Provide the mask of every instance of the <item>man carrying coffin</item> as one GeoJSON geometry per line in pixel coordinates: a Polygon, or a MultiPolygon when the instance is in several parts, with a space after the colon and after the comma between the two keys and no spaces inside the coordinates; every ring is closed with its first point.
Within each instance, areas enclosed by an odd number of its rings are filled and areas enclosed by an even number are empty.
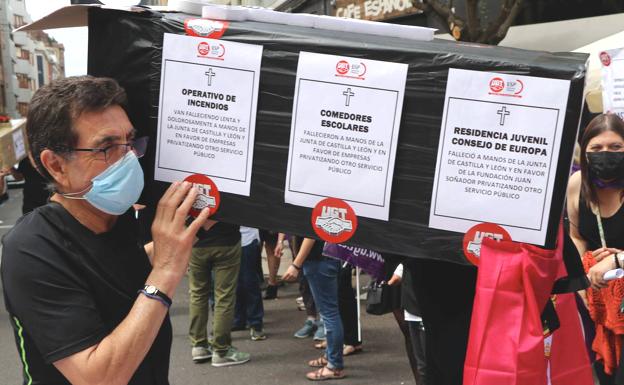
{"type": "Polygon", "coordinates": [[[185,219],[197,193],[188,183],[173,183],[159,202],[152,228],[153,242],[143,247],[131,207],[138,199],[143,187],[143,173],[137,158],[143,155],[146,144],[144,139],[135,137],[135,132],[124,110],[126,99],[124,90],[112,79],[85,76],[62,79],[38,89],[31,102],[27,125],[28,138],[36,167],[55,188],[49,203],[24,216],[3,239],[1,274],[6,305],[15,334],[19,355],[24,365],[24,384],[168,384],[168,368],[172,334],[168,311],[177,286],[186,271],[196,231],[207,220],[208,212],[204,211],[186,228],[185,219]]]}

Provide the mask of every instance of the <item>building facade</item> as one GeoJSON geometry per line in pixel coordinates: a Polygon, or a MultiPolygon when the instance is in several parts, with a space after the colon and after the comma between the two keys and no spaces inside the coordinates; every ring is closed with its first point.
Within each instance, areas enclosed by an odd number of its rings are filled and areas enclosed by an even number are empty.
{"type": "Polygon", "coordinates": [[[42,32],[33,33],[19,32],[12,31],[32,21],[26,10],[25,1],[21,0],[5,0],[0,2],[0,63],[1,67],[0,92],[0,113],[5,113],[13,118],[26,117],[28,110],[28,106],[34,92],[38,88],[54,79],[64,76],[64,51],[63,46],[52,39],[46,34],[42,32]]]}

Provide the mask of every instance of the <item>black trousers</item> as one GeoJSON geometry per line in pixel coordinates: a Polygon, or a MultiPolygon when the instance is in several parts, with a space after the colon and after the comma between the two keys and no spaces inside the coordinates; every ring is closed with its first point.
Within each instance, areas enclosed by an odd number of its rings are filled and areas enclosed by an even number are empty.
{"type": "Polygon", "coordinates": [[[412,346],[413,353],[417,366],[419,377],[418,385],[423,385],[427,383],[426,376],[425,339],[426,340],[424,325],[422,321],[408,321],[409,332],[412,346]]]}
{"type": "Polygon", "coordinates": [[[427,385],[457,385],[463,382],[463,368],[466,352],[476,283],[477,271],[475,267],[465,266],[447,262],[419,259],[409,259],[410,268],[414,273],[414,284],[418,301],[421,307],[426,337],[425,352],[427,367],[427,385]]]}
{"type": "Polygon", "coordinates": [[[338,293],[339,309],[344,331],[344,343],[347,345],[351,345],[355,346],[359,345],[363,342],[358,339],[357,306],[355,295],[356,293],[352,285],[352,269],[351,265],[347,264],[346,267],[341,266],[338,278],[338,293]]]}
{"type": "Polygon", "coordinates": [[[317,317],[317,309],[308,283],[306,278],[304,274],[300,273],[299,276],[299,292],[303,298],[303,302],[306,309],[307,316],[313,317],[317,317]]]}

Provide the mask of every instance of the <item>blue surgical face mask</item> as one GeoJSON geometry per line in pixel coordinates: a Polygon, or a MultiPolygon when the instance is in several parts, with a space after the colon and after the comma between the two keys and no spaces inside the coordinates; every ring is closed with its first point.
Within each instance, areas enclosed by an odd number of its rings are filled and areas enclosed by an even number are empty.
{"type": "Polygon", "coordinates": [[[144,186],[144,177],[142,169],[134,152],[129,150],[128,153],[101,173],[92,179],[92,185],[88,191],[83,195],[79,197],[75,195],[83,194],[86,189],[82,191],[74,193],[68,193],[60,194],[70,199],[84,199],[99,210],[112,215],[120,215],[126,212],[139,198],[144,186]]]}

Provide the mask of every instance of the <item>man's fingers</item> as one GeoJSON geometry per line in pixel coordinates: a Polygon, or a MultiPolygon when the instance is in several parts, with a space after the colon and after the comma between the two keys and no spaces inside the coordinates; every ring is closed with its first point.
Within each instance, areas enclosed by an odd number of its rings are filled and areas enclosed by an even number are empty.
{"type": "Polygon", "coordinates": [[[165,207],[170,197],[177,189],[180,183],[176,181],[171,184],[167,189],[159,201],[156,212],[155,216],[154,221],[161,220],[164,218],[165,207]]]}
{"type": "Polygon", "coordinates": [[[187,192],[185,197],[183,201],[176,210],[175,219],[176,225],[183,225],[187,216],[193,205],[198,194],[197,188],[191,188],[187,192]]]}
{"type": "Polygon", "coordinates": [[[191,188],[192,184],[187,182],[182,182],[172,193],[164,203],[164,208],[163,212],[164,220],[168,221],[172,221],[178,208],[187,195],[189,189],[191,188]]]}
{"type": "Polygon", "coordinates": [[[210,212],[209,208],[204,208],[197,217],[191,223],[188,227],[186,231],[188,231],[190,234],[195,235],[199,229],[205,222],[208,218],[210,214],[210,212]]]}

